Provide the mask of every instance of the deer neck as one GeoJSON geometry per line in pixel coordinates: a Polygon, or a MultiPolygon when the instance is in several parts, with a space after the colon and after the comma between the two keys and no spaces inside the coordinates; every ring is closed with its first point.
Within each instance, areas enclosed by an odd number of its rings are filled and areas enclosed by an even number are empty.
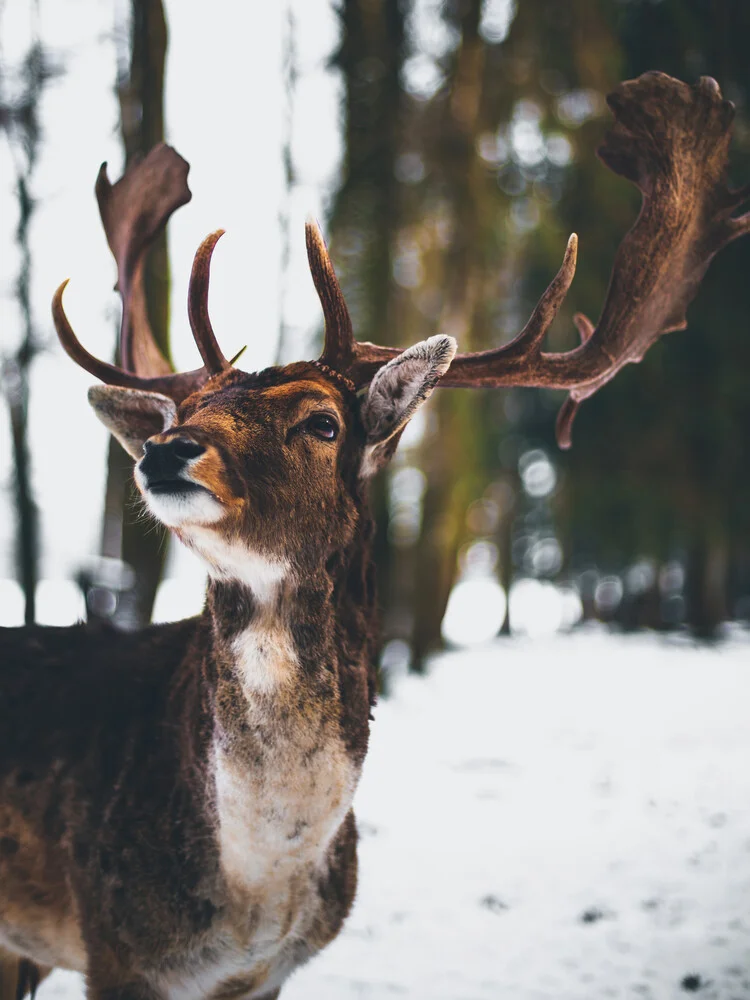
{"type": "Polygon", "coordinates": [[[206,607],[211,623],[214,720],[212,763],[222,868],[234,893],[242,899],[269,891],[269,872],[273,872],[274,891],[283,895],[289,878],[302,867],[312,870],[322,863],[330,843],[349,813],[367,742],[369,707],[365,662],[353,672],[359,681],[350,684],[350,664],[340,645],[341,626],[335,594],[346,586],[346,570],[342,567],[310,567],[303,574],[283,560],[276,560],[248,552],[245,557],[213,564],[206,607]]]}
{"type": "Polygon", "coordinates": [[[335,634],[335,617],[330,603],[331,585],[323,574],[300,583],[287,562],[249,553],[235,575],[215,574],[209,582],[207,608],[210,618],[216,682],[216,725],[228,745],[251,737],[253,732],[272,727],[278,735],[284,720],[289,719],[293,729],[299,720],[290,718],[289,711],[302,701],[319,711],[336,696],[334,678],[324,666],[337,658],[332,644],[335,634]]]}
{"type": "Polygon", "coordinates": [[[371,663],[375,637],[375,600],[371,554],[372,521],[364,516],[346,549],[316,563],[294,564],[288,559],[260,553],[246,546],[193,535],[191,545],[205,560],[209,568],[209,585],[205,612],[210,622],[213,674],[216,687],[215,710],[217,730],[231,743],[251,738],[253,730],[271,726],[276,734],[287,728],[301,734],[324,716],[327,725],[337,724],[346,747],[361,763],[366,749],[369,711],[375,692],[375,677],[371,663]]]}
{"type": "Polygon", "coordinates": [[[287,698],[299,672],[300,658],[294,634],[294,624],[302,596],[287,561],[270,558],[248,551],[230,569],[212,573],[209,584],[207,606],[210,615],[213,649],[219,687],[231,688],[236,711],[228,714],[218,699],[221,718],[229,733],[234,730],[234,714],[262,716],[266,711],[273,711],[274,704],[287,698]]]}

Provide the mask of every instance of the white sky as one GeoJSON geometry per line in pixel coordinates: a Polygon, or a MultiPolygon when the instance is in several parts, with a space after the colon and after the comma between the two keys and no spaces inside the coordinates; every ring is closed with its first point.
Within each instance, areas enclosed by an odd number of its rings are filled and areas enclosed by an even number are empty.
{"type": "MultiPolygon", "coordinates": [[[[214,257],[211,305],[214,326],[228,356],[247,343],[243,364],[252,370],[274,363],[283,287],[290,356],[314,356],[312,340],[321,319],[304,258],[304,220],[309,212],[321,218],[340,163],[340,80],[325,67],[337,39],[337,20],[329,0],[295,0],[259,5],[213,0],[209,7],[166,0],[170,39],[166,92],[168,139],[191,164],[192,203],[177,212],[169,228],[174,298],[171,342],[177,366],[190,369],[198,363],[186,321],[185,300],[191,257],[205,234],[221,226],[228,231],[214,257]],[[285,92],[284,54],[291,23],[297,52],[298,84],[290,121],[297,183],[289,200],[285,194],[281,155],[290,111],[285,92]],[[282,219],[288,214],[292,253],[288,275],[282,280],[282,219]]],[[[100,162],[108,160],[111,180],[118,178],[123,164],[114,91],[117,61],[115,21],[126,5],[105,0],[39,0],[41,38],[49,53],[63,64],[64,74],[46,88],[41,110],[43,144],[32,190],[39,203],[33,226],[33,313],[46,350],[33,366],[30,412],[34,486],[42,520],[42,577],[69,577],[85,556],[98,550],[107,436],[87,406],[86,389],[94,381],[67,358],[57,344],[49,316],[51,293],[63,278],[71,277],[65,307],[81,340],[96,356],[111,358],[119,302],[111,290],[116,273],[100,225],[92,188],[100,162]]],[[[5,355],[19,340],[19,319],[12,295],[19,261],[13,241],[17,220],[13,167],[4,137],[0,146],[0,352],[5,355]]],[[[0,7],[0,58],[4,67],[16,65],[30,41],[29,0],[6,0],[0,7]]],[[[6,414],[0,420],[0,578],[12,575],[13,518],[9,492],[11,465],[6,414]]]]}

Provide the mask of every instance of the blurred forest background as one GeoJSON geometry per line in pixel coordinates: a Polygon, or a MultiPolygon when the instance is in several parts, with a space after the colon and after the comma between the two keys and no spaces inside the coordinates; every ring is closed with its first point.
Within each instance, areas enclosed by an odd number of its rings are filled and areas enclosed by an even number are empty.
{"type": "MultiPolygon", "coordinates": [[[[360,340],[406,346],[439,331],[454,334],[465,351],[500,344],[518,332],[559,265],[569,232],[580,234],[579,266],[573,285],[548,339],[548,349],[565,350],[576,342],[573,313],[600,314],[616,247],[638,213],[639,192],[596,160],[595,151],[610,120],[604,97],[618,82],[655,68],[690,82],[710,73],[737,107],[731,166],[734,184],[750,181],[750,5],[739,0],[342,0],[334,6],[337,33],[325,69],[338,79],[342,157],[325,200],[332,253],[360,340]]],[[[538,390],[439,391],[374,489],[386,669],[416,668],[445,640],[461,645],[502,633],[553,631],[595,618],[626,629],[686,630],[697,638],[716,638],[727,621],[750,622],[750,340],[747,329],[750,241],[738,241],[712,265],[683,331],[670,335],[583,406],[575,425],[573,450],[563,453],[554,444],[554,425],[562,394],[538,390]]],[[[1,218],[3,242],[16,241],[15,274],[6,280],[0,351],[10,462],[7,482],[17,540],[13,568],[26,622],[36,619],[41,565],[39,510],[57,498],[37,495],[28,414],[51,403],[29,391],[38,354],[51,343],[50,322],[30,306],[29,284],[34,265],[29,236],[39,205],[33,178],[45,136],[37,113],[45,92],[67,69],[31,31],[23,57],[7,68],[0,48],[0,125],[17,209],[1,218]]],[[[88,614],[130,627],[149,621],[163,574],[166,548],[155,529],[139,519],[128,481],[130,463],[112,442],[104,495],[78,499],[101,524],[99,552],[83,552],[73,573],[88,614]]],[[[119,136],[127,161],[171,134],[163,106],[170,19],[160,0],[133,0],[112,10],[122,32],[119,64],[112,67],[120,108],[119,136]]],[[[148,273],[149,308],[159,339],[169,346],[169,261],[166,241],[153,252],[148,273]]],[[[303,88],[295,61],[303,31],[290,2],[283,35],[285,88],[303,88]]],[[[215,94],[212,114],[225,117],[225,129],[243,129],[237,106],[251,114],[258,93],[215,94]]],[[[316,355],[292,335],[282,307],[277,330],[277,360],[316,355]]],[[[280,153],[288,193],[298,181],[293,142],[287,135],[280,153]]],[[[281,212],[279,268],[287,267],[297,235],[281,212]]],[[[44,20],[45,4],[25,2],[31,24],[44,20]]],[[[253,185],[253,161],[248,157],[245,182],[253,185]]],[[[0,601],[16,600],[7,580],[0,601]]],[[[55,0],[74,11],[76,0],[55,0]]],[[[82,167],[93,178],[97,162],[82,167]]]]}

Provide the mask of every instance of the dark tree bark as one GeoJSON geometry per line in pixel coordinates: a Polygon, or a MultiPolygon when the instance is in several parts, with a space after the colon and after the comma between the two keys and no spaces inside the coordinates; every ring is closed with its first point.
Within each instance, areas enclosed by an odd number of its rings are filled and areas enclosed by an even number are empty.
{"type": "MultiPolygon", "coordinates": [[[[484,248],[478,232],[485,221],[483,178],[478,176],[476,146],[480,124],[485,48],[478,31],[481,3],[475,0],[449,6],[444,15],[461,35],[458,51],[445,57],[446,83],[433,98],[422,102],[404,90],[404,62],[409,50],[404,23],[406,5],[398,0],[347,0],[342,7],[343,39],[337,62],[345,74],[347,105],[345,178],[334,210],[334,254],[358,339],[405,347],[440,330],[459,331],[463,347],[484,342],[479,267],[484,248]],[[451,230],[450,244],[424,253],[425,278],[419,289],[400,288],[393,274],[402,241],[441,213],[444,205],[451,230]],[[403,159],[416,159],[424,165],[424,183],[403,180],[403,159]],[[417,303],[422,291],[440,296],[439,314],[428,316],[417,303]]],[[[410,641],[417,670],[428,653],[440,645],[440,627],[455,573],[457,551],[465,536],[465,511],[477,486],[476,405],[453,394],[438,395],[432,407],[438,433],[431,435],[418,461],[427,473],[428,487],[424,499],[422,533],[414,545],[391,545],[386,529],[388,518],[386,479],[382,478],[373,485],[372,501],[379,528],[376,545],[381,599],[384,605],[384,639],[399,638],[410,641]]]]}
{"type": "MultiPolygon", "coordinates": [[[[126,627],[141,627],[150,621],[157,589],[162,575],[167,549],[167,534],[165,529],[140,516],[140,500],[132,480],[132,462],[114,438],[110,439],[101,551],[104,556],[122,560],[135,571],[135,586],[122,594],[116,616],[118,623],[126,627]]],[[[131,55],[128,77],[119,82],[118,92],[121,111],[121,129],[127,164],[164,140],[164,76],[167,46],[167,29],[162,0],[132,0],[131,55]]],[[[149,317],[156,341],[165,356],[169,358],[169,299],[170,277],[166,235],[161,233],[150,251],[144,269],[144,284],[149,317]]]]}
{"type": "MultiPolygon", "coordinates": [[[[359,339],[391,344],[399,325],[395,320],[391,273],[393,248],[401,217],[401,198],[394,167],[401,147],[402,103],[401,75],[405,53],[404,3],[400,0],[345,0],[341,8],[342,40],[335,61],[345,76],[346,104],[344,181],[335,203],[332,220],[333,246],[335,261],[359,339]]],[[[387,541],[388,508],[384,478],[380,477],[373,487],[371,502],[378,529],[375,544],[380,600],[388,602],[384,610],[384,640],[394,633],[405,639],[409,632],[393,622],[391,594],[404,596],[398,555],[387,541]]]]}
{"type": "Polygon", "coordinates": [[[20,215],[16,238],[21,251],[21,266],[17,283],[17,296],[23,318],[24,330],[22,343],[14,359],[9,363],[5,378],[11,425],[14,468],[14,495],[17,521],[16,564],[25,599],[24,619],[26,624],[34,623],[36,615],[35,591],[38,579],[39,545],[39,519],[31,484],[31,464],[28,443],[29,370],[36,350],[30,300],[31,258],[29,243],[29,233],[34,207],[28,185],[35,159],[35,155],[29,157],[26,176],[18,176],[17,186],[20,215]]]}
{"type": "Polygon", "coordinates": [[[686,621],[695,638],[710,640],[716,638],[719,627],[728,617],[726,590],[728,571],[728,549],[725,541],[715,533],[703,532],[692,540],[688,553],[686,572],[686,621]]]}
{"type": "MultiPolygon", "coordinates": [[[[448,82],[448,99],[443,102],[436,127],[428,137],[432,147],[430,159],[442,172],[442,187],[451,210],[452,238],[442,257],[443,310],[437,328],[458,333],[464,351],[483,341],[482,307],[480,297],[482,241],[483,185],[478,173],[476,146],[481,123],[480,113],[483,88],[484,44],[478,33],[482,0],[467,0],[458,6],[455,22],[461,37],[448,82]]],[[[414,668],[422,670],[426,657],[442,645],[441,626],[454,578],[459,548],[465,537],[465,513],[478,485],[477,400],[461,398],[467,394],[438,393],[435,404],[438,448],[428,442],[429,484],[424,503],[423,530],[418,544],[413,633],[414,668]]]]}
{"type": "Polygon", "coordinates": [[[39,546],[39,521],[31,480],[31,461],[28,445],[29,374],[32,362],[39,349],[32,313],[30,297],[32,262],[29,238],[35,205],[31,192],[31,182],[36,166],[40,142],[38,108],[44,86],[54,73],[40,42],[34,41],[27,52],[20,75],[24,85],[21,93],[12,104],[5,104],[0,97],[0,127],[5,128],[17,165],[16,189],[19,208],[19,220],[16,232],[16,242],[20,250],[21,260],[15,291],[21,314],[22,332],[20,346],[13,356],[3,359],[0,374],[0,386],[5,395],[9,413],[13,458],[13,490],[16,524],[16,571],[23,590],[25,602],[24,616],[26,624],[32,624],[36,617],[35,593],[38,580],[39,546]]]}

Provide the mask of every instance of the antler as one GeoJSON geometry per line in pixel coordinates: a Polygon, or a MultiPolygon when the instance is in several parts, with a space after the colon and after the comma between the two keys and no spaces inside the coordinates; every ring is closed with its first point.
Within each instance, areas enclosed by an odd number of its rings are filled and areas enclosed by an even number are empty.
{"type": "MultiPolygon", "coordinates": [[[[607,98],[616,120],[597,153],[606,165],[638,186],[644,196],[639,217],[618,248],[602,313],[596,327],[581,313],[574,318],[582,341],[577,348],[559,355],[542,352],[542,341],[567,292],[575,272],[577,236],[570,237],[561,268],[541,298],[526,326],[514,340],[499,348],[478,353],[457,355],[439,385],[446,387],[532,386],[571,390],[558,418],[557,435],[560,447],[569,447],[572,423],[581,401],[600,389],[627,363],[640,361],[650,346],[663,334],[686,327],[686,312],[714,255],[727,244],[750,230],[750,213],[735,218],[731,215],[750,195],[750,184],[733,192],[724,183],[734,106],[723,99],[716,81],[704,76],[692,87],[657,71],[619,85],[607,98]]],[[[351,358],[343,372],[358,385],[370,380],[377,368],[399,352],[395,349],[347,340],[341,323],[337,325],[336,356],[351,358]]],[[[321,238],[312,238],[308,227],[308,255],[320,298],[335,302],[341,295],[321,238]]],[[[324,302],[326,317],[326,347],[321,361],[327,361],[329,313],[324,302]]]]}
{"type": "Polygon", "coordinates": [[[190,278],[188,294],[188,313],[191,330],[203,360],[206,371],[210,374],[216,374],[230,367],[230,364],[223,355],[216,339],[210,320],[208,310],[208,300],[211,259],[216,245],[225,232],[221,229],[211,234],[203,240],[195,255],[190,278]]]}
{"type": "Polygon", "coordinates": [[[312,220],[306,223],[306,241],[308,260],[314,284],[322,306],[325,324],[324,349],[319,361],[343,373],[351,367],[355,349],[364,345],[357,345],[354,339],[351,319],[322,236],[318,227],[312,220]]]}
{"type": "Polygon", "coordinates": [[[156,147],[143,159],[131,166],[113,186],[109,181],[106,162],[101,166],[95,188],[101,218],[108,244],[117,265],[118,280],[116,286],[121,296],[123,307],[120,335],[120,355],[123,368],[135,374],[150,376],[169,373],[171,368],[156,344],[148,319],[143,282],[143,269],[147,251],[176,209],[189,201],[192,196],[187,184],[188,164],[170,147],[161,145],[156,147]]]}
{"type": "Polygon", "coordinates": [[[190,200],[191,194],[187,184],[188,163],[168,145],[158,145],[143,159],[128,168],[124,176],[113,185],[109,182],[105,163],[101,168],[95,186],[102,221],[110,248],[117,264],[119,290],[123,305],[120,339],[121,368],[98,360],[79,343],[64,312],[62,297],[67,281],[58,288],[52,303],[53,320],[62,346],[76,363],[108,384],[161,392],[179,402],[206,382],[210,376],[231,367],[219,348],[209,320],[207,303],[211,255],[223,231],[217,231],[205,239],[195,255],[188,293],[188,308],[191,328],[204,363],[202,368],[187,373],[174,373],[156,344],[148,319],[143,284],[143,265],[148,249],[176,209],[190,200]]]}

